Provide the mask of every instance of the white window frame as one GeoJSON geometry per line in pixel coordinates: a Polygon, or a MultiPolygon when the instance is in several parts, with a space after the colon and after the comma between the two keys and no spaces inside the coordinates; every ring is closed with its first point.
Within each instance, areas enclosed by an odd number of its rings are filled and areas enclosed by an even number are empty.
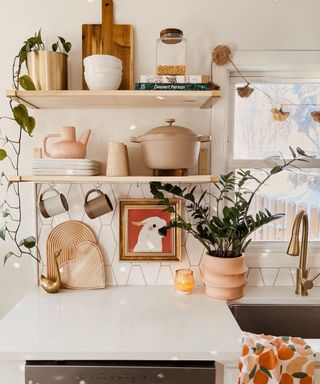
{"type": "MultiPolygon", "coordinates": [[[[212,115],[212,134],[213,140],[211,162],[212,173],[219,175],[238,167],[268,168],[274,163],[264,160],[233,160],[233,127],[234,105],[234,88],[230,79],[235,71],[234,67],[230,64],[220,67],[213,64],[213,81],[220,85],[222,93],[221,100],[213,106],[212,115]]],[[[320,82],[320,51],[235,51],[232,60],[241,72],[251,77],[263,76],[264,80],[272,72],[272,80],[277,76],[281,79],[306,79],[310,82],[320,82]]],[[[257,241],[248,248],[246,255],[247,264],[251,267],[296,267],[298,261],[293,257],[286,256],[286,242],[279,242],[257,241]]],[[[310,267],[320,267],[320,242],[309,242],[309,258],[308,263],[310,267]]],[[[320,160],[314,160],[306,165],[306,168],[320,168],[320,160]]]]}

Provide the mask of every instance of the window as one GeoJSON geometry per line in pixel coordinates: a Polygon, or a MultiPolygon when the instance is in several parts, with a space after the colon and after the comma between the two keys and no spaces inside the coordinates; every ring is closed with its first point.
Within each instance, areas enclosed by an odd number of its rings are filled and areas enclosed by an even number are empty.
{"type": "MultiPolygon", "coordinates": [[[[289,118],[283,124],[272,120],[271,109],[278,106],[263,94],[256,91],[248,98],[242,98],[238,96],[236,88],[244,85],[242,79],[231,73],[230,78],[230,125],[228,153],[228,168],[232,170],[238,168],[255,169],[255,173],[259,177],[263,176],[263,170],[271,166],[273,162],[267,159],[272,157],[276,160],[282,155],[288,159],[292,157],[288,146],[303,148],[307,153],[320,159],[320,124],[313,121],[310,112],[318,108],[314,106],[297,106],[283,107],[290,112],[289,118]]],[[[309,163],[300,163],[305,167],[291,172],[286,171],[274,176],[258,193],[253,204],[253,210],[267,208],[273,213],[286,213],[283,218],[270,224],[255,233],[253,241],[287,241],[290,237],[293,220],[298,210],[304,209],[308,212],[310,223],[310,240],[320,241],[320,160],[313,160],[309,163]]],[[[272,74],[246,73],[246,77],[256,86],[284,104],[289,103],[320,104],[320,79],[286,77],[285,74],[272,74]]]]}

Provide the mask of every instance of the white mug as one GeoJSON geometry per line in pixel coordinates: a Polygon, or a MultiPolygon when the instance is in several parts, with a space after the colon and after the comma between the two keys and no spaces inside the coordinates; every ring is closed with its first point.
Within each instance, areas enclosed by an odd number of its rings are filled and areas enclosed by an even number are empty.
{"type": "Polygon", "coordinates": [[[65,212],[69,210],[69,207],[66,199],[64,195],[59,193],[56,189],[52,188],[47,188],[40,196],[38,206],[41,213],[43,217],[47,218],[52,217],[65,212]],[[51,191],[55,192],[55,195],[44,199],[44,195],[48,193],[49,192],[51,191]]]}

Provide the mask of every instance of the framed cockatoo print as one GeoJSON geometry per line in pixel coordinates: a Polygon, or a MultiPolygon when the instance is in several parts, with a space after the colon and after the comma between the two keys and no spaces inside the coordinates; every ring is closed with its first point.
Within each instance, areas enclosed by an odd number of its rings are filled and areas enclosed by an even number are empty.
{"type": "Polygon", "coordinates": [[[120,218],[119,222],[120,226],[120,260],[125,261],[130,261],[137,260],[141,261],[166,260],[181,260],[181,234],[180,229],[176,228],[164,229],[165,225],[173,219],[175,214],[181,215],[181,200],[177,199],[171,199],[170,202],[175,209],[175,213],[164,211],[166,206],[158,204],[158,201],[153,199],[120,199],[120,218]]]}

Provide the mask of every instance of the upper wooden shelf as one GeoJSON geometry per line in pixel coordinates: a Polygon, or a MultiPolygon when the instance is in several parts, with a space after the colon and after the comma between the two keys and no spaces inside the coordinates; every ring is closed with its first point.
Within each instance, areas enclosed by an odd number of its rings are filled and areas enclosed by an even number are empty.
{"type": "Polygon", "coordinates": [[[109,184],[118,183],[148,183],[154,181],[158,181],[172,183],[188,183],[192,184],[201,183],[212,183],[217,181],[220,179],[218,177],[210,175],[201,175],[179,176],[133,176],[121,177],[99,176],[38,176],[33,175],[29,176],[14,176],[10,178],[10,181],[15,182],[33,182],[41,184],[44,183],[90,183],[111,183],[109,184]]]}
{"type": "Polygon", "coordinates": [[[92,109],[97,108],[196,108],[209,109],[221,95],[221,91],[130,91],[123,90],[109,91],[86,91],[81,90],[59,91],[22,91],[10,90],[6,92],[6,96],[12,99],[22,103],[31,108],[42,109],[75,109],[88,108],[92,109]]]}

